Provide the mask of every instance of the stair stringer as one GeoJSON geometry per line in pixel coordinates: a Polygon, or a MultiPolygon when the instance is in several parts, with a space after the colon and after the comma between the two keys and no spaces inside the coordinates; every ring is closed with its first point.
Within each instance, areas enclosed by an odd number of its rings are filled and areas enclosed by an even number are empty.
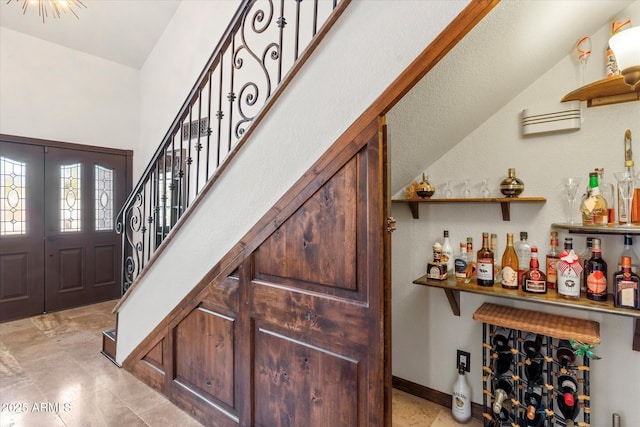
{"type": "MultiPolygon", "coordinates": [[[[248,317],[242,319],[238,313],[242,311],[241,306],[249,303],[248,289],[240,289],[239,277],[244,274],[247,281],[252,269],[252,256],[270,236],[287,224],[291,216],[297,212],[344,168],[365,150],[368,144],[374,144],[380,138],[377,118],[353,138],[356,127],[341,137],[281,199],[208,273],[180,303],[129,356],[123,364],[124,368],[151,387],[165,395],[176,404],[207,425],[226,426],[249,425],[242,423],[240,412],[234,405],[234,390],[227,390],[228,402],[213,402],[201,396],[194,397],[193,392],[175,392],[176,382],[166,375],[173,373],[176,362],[173,358],[177,330],[186,323],[201,332],[199,311],[215,314],[218,328],[234,328],[248,330],[248,317]],[[218,410],[212,412],[211,406],[218,410]]],[[[230,363],[225,371],[235,371],[232,354],[224,360],[230,363]]],[[[192,354],[199,360],[208,359],[204,354],[192,354]]],[[[226,342],[221,351],[232,348],[233,343],[226,342]]],[[[247,354],[239,354],[234,357],[248,357],[247,354]]],[[[246,406],[245,412],[250,414],[251,408],[246,406]]],[[[360,301],[367,306],[375,303],[360,301]]],[[[215,367],[224,372],[224,367],[215,367]]],[[[362,348],[369,347],[366,342],[362,348]]],[[[252,351],[246,346],[247,353],[252,351]]]]}

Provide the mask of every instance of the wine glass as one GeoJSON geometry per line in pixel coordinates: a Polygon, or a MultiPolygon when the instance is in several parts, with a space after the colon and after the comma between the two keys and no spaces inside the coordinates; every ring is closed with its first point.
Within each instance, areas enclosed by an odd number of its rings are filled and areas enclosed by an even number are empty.
{"type": "Polygon", "coordinates": [[[444,185],[444,197],[446,198],[450,198],[452,197],[452,193],[451,189],[450,182],[451,181],[447,180],[444,185]]]}
{"type": "Polygon", "coordinates": [[[470,198],[471,196],[471,190],[469,184],[469,179],[464,179],[464,184],[463,197],[466,198],[470,198]]]}
{"type": "Polygon", "coordinates": [[[613,173],[618,183],[618,187],[620,192],[620,196],[623,200],[625,204],[625,210],[627,214],[627,220],[624,226],[632,226],[630,218],[631,214],[631,201],[633,196],[634,188],[634,177],[630,173],[626,172],[619,172],[613,173]]]}
{"type": "Polygon", "coordinates": [[[570,224],[574,224],[575,200],[578,189],[581,181],[581,177],[571,177],[563,179],[563,184],[565,193],[569,206],[569,210],[568,221],[570,224]]]}
{"type": "Polygon", "coordinates": [[[583,36],[577,41],[576,46],[576,50],[578,57],[579,62],[582,64],[582,85],[585,86],[585,79],[586,65],[588,61],[591,54],[591,40],[589,36],[583,36]]]}
{"type": "Polygon", "coordinates": [[[488,178],[484,178],[482,182],[483,184],[481,191],[482,197],[485,198],[489,198],[491,193],[489,188],[488,185],[488,178]]]}

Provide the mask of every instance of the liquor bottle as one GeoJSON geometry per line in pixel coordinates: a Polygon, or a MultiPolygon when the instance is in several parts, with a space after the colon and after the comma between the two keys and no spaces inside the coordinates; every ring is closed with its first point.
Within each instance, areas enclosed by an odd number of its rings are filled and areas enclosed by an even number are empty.
{"type": "Polygon", "coordinates": [[[500,283],[502,279],[501,276],[501,261],[498,257],[499,252],[498,251],[498,239],[496,233],[490,233],[490,248],[494,255],[494,282],[500,283]]]}
{"type": "Polygon", "coordinates": [[[448,230],[444,230],[443,242],[442,247],[442,261],[447,264],[447,275],[451,275],[454,270],[454,263],[453,250],[450,242],[448,230]]]}
{"type": "Polygon", "coordinates": [[[591,172],[589,175],[589,189],[586,198],[582,201],[581,208],[582,219],[583,225],[607,225],[608,221],[608,206],[606,201],[602,195],[599,186],[597,172],[591,172]]]}
{"type": "Polygon", "coordinates": [[[459,252],[456,256],[454,261],[455,277],[457,283],[464,283],[467,276],[467,263],[466,248],[466,244],[460,241],[460,248],[459,252]]]}
{"type": "Polygon", "coordinates": [[[614,274],[614,304],[616,307],[636,309],[640,309],[640,276],[639,276],[631,270],[631,258],[629,257],[623,256],[621,261],[622,269],[614,274]]]}
{"type": "Polygon", "coordinates": [[[560,252],[558,248],[558,233],[555,231],[551,231],[550,245],[548,253],[546,255],[546,273],[548,288],[551,289],[555,289],[557,281],[557,274],[556,270],[559,259],[560,252]]]}
{"type": "Polygon", "coordinates": [[[595,170],[598,174],[598,180],[600,192],[603,197],[607,203],[607,224],[612,225],[615,223],[615,211],[614,207],[615,205],[614,198],[617,193],[613,185],[609,183],[605,180],[604,175],[604,168],[596,168],[595,170]]]}
{"type": "Polygon", "coordinates": [[[518,283],[521,288],[522,285],[522,280],[524,273],[528,268],[530,263],[531,255],[531,247],[528,241],[528,232],[520,232],[520,240],[516,242],[514,246],[517,254],[519,266],[518,273],[518,283]]]}
{"type": "Polygon", "coordinates": [[[567,373],[572,366],[575,361],[576,356],[572,347],[569,341],[560,339],[556,348],[556,359],[561,366],[560,372],[567,373]]]}
{"type": "Polygon", "coordinates": [[[582,276],[583,267],[578,256],[575,253],[573,249],[573,238],[567,237],[564,243],[564,250],[560,255],[560,259],[557,265],[557,291],[559,296],[569,299],[579,299],[581,289],[580,285],[582,276]]]}
{"type": "MultiPolygon", "coordinates": [[[[631,177],[635,177],[633,155],[631,141],[631,130],[626,130],[624,137],[625,167],[625,173],[631,177]]],[[[630,218],[631,213],[626,211],[627,208],[623,198],[621,196],[620,187],[619,185],[617,190],[618,200],[618,224],[627,224],[633,218],[630,218]]],[[[634,191],[632,197],[631,208],[632,214],[638,205],[638,200],[636,199],[635,182],[634,178],[634,191]]]]}
{"type": "Polygon", "coordinates": [[[558,385],[557,402],[560,412],[565,420],[565,425],[570,426],[575,425],[574,422],[580,411],[579,401],[577,392],[578,388],[578,384],[575,378],[569,375],[559,375],[557,381],[558,385]]]}
{"type": "Polygon", "coordinates": [[[496,414],[500,414],[503,404],[509,395],[511,395],[514,386],[513,375],[512,371],[509,370],[502,374],[496,381],[494,391],[494,395],[493,412],[496,414]]]}
{"type": "Polygon", "coordinates": [[[471,237],[467,237],[466,251],[467,267],[466,278],[465,283],[469,283],[471,279],[475,273],[473,258],[473,246],[471,237]]]}
{"type": "MultiPolygon", "coordinates": [[[[631,271],[635,273],[639,273],[640,261],[637,256],[633,248],[633,239],[631,234],[624,234],[624,247],[619,257],[620,261],[625,256],[631,258],[631,271]]],[[[618,265],[618,271],[622,270],[622,266],[620,262],[618,265]]]]}
{"type": "Polygon", "coordinates": [[[519,265],[519,261],[513,243],[513,233],[507,233],[507,241],[505,250],[501,260],[502,270],[502,274],[501,283],[503,288],[512,289],[518,289],[518,280],[517,280],[519,265]]]}
{"type": "Polygon", "coordinates": [[[586,237],[586,247],[584,251],[579,255],[579,257],[582,263],[583,269],[583,276],[581,276],[580,285],[580,291],[586,293],[586,265],[588,261],[591,257],[593,237],[586,237]]]}
{"type": "Polygon", "coordinates": [[[482,248],[477,253],[477,284],[481,286],[494,286],[494,256],[489,247],[489,234],[485,232],[482,235],[482,248]]]}
{"type": "Polygon", "coordinates": [[[601,256],[601,252],[600,239],[594,237],[593,241],[592,254],[586,265],[587,285],[587,298],[596,301],[607,301],[607,264],[601,256]]]}
{"type": "Polygon", "coordinates": [[[546,275],[539,269],[538,252],[537,247],[531,247],[531,256],[530,267],[523,277],[523,285],[522,289],[526,292],[537,293],[547,293],[547,288],[546,275]]]}
{"type": "Polygon", "coordinates": [[[465,373],[464,364],[460,364],[458,371],[458,378],[453,387],[452,402],[452,416],[457,422],[464,423],[468,422],[471,417],[471,405],[470,396],[471,398],[470,388],[465,377],[465,373]]]}

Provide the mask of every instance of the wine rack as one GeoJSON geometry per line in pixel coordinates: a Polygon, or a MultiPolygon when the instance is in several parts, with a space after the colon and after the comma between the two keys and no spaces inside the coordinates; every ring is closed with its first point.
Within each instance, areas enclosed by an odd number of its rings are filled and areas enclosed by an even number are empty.
{"type": "Polygon", "coordinates": [[[599,343],[599,323],[588,320],[578,319],[485,303],[474,314],[474,319],[483,323],[483,414],[485,427],[522,426],[548,427],[555,426],[565,427],[570,426],[590,427],[591,412],[590,407],[590,358],[582,351],[575,352],[568,340],[574,340],[586,346],[599,343]]]}

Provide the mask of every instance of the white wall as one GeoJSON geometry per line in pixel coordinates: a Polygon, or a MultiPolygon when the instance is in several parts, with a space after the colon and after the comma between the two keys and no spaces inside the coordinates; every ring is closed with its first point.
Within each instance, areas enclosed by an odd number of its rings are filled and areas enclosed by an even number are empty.
{"type": "MultiPolygon", "coordinates": [[[[145,276],[141,280],[120,309],[117,351],[118,361],[122,362],[129,354],[206,273],[308,169],[346,129],[466,5],[468,1],[383,1],[351,3],[345,12],[250,139],[207,197],[145,276]],[[245,188],[252,188],[250,196],[245,192],[245,188]],[[326,77],[340,75],[339,79],[326,77]]],[[[168,51],[161,56],[170,58],[178,53],[168,51]]],[[[191,25],[182,31],[191,31],[191,25]]]]}
{"type": "MultiPolygon", "coordinates": [[[[638,143],[640,139],[640,102],[635,102],[586,109],[583,104],[583,123],[580,132],[523,138],[520,133],[520,112],[539,103],[554,102],[581,84],[578,66],[572,53],[567,56],[426,170],[432,183],[439,186],[449,178],[456,187],[453,194],[460,195],[462,179],[469,178],[474,185],[474,195],[479,196],[481,179],[488,177],[494,194],[498,195],[498,185],[512,166],[525,184],[524,196],[545,196],[546,204],[511,204],[511,222],[502,222],[498,204],[420,205],[420,219],[413,220],[406,205],[394,204],[393,215],[399,221],[393,238],[393,374],[449,394],[457,375],[455,367],[456,349],[471,351],[471,372],[469,377],[474,402],[482,403],[481,358],[481,324],[472,321],[472,314],[484,301],[599,321],[602,344],[594,351],[603,358],[592,363],[592,426],[609,426],[612,412],[620,412],[624,425],[636,425],[638,397],[640,393],[640,352],[632,351],[633,322],[631,318],[594,313],[576,309],[558,309],[539,304],[524,303],[463,293],[460,300],[461,317],[454,316],[442,290],[412,284],[413,280],[424,275],[433,242],[442,240],[442,230],[449,230],[454,248],[469,235],[474,238],[474,250],[479,249],[482,231],[497,232],[499,239],[499,258],[503,253],[507,232],[528,231],[530,240],[541,248],[542,257],[548,248],[550,223],[565,221],[566,208],[560,184],[561,177],[582,176],[584,187],[588,182],[588,171],[604,166],[606,179],[613,182],[612,172],[623,169],[623,134],[628,127],[635,135],[636,162],[640,162],[638,143]]],[[[608,22],[592,38],[594,51],[587,68],[587,82],[604,78],[604,52],[609,30],[608,22]]],[[[613,272],[622,244],[622,236],[603,236],[603,254],[613,272]]],[[[635,23],[640,23],[640,2],[636,2],[624,13],[635,23]]],[[[572,235],[578,250],[583,251],[586,235],[572,235]]],[[[394,144],[393,123],[389,122],[390,144],[394,144]]],[[[635,238],[635,251],[640,254],[640,238],[635,238]]],[[[560,233],[560,242],[569,234],[560,233]]]]}
{"type": "Polygon", "coordinates": [[[8,29],[0,26],[0,123],[0,133],[76,143],[125,149],[133,149],[137,144],[139,131],[138,122],[138,71],[134,69],[8,29]]]}

